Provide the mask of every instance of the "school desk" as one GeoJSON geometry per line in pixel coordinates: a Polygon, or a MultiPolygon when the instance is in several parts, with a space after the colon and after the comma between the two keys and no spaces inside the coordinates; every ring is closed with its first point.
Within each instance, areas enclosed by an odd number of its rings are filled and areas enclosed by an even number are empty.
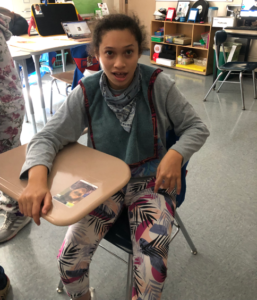
{"type": "MultiPolygon", "coordinates": [[[[248,27],[241,26],[243,27],[227,27],[223,29],[226,31],[228,37],[239,38],[243,39],[247,39],[247,43],[246,48],[244,52],[244,60],[245,62],[248,61],[248,57],[250,48],[250,44],[252,40],[256,40],[257,38],[257,31],[255,26],[255,28],[253,27],[250,31],[248,27]]],[[[215,66],[213,74],[213,83],[216,79],[218,70],[216,65],[216,61],[215,59],[214,66],[215,66]]],[[[218,56],[219,58],[220,50],[220,49],[218,49],[218,56]]]]}
{"type": "MultiPolygon", "coordinates": [[[[64,147],[57,155],[53,163],[53,167],[48,178],[48,186],[53,197],[80,180],[84,180],[98,187],[98,188],[89,195],[73,206],[69,207],[62,203],[54,199],[52,209],[45,215],[41,216],[54,225],[63,226],[70,225],[77,222],[125,186],[130,179],[131,175],[128,165],[121,160],[117,158],[87,147],[77,143],[73,143],[64,147]]],[[[22,166],[25,160],[27,144],[0,154],[0,190],[16,200],[18,199],[27,184],[27,180],[20,180],[19,177],[22,166]]]]}
{"type": "Polygon", "coordinates": [[[18,37],[16,36],[12,37],[8,43],[10,46],[18,48],[20,50],[28,52],[32,55],[34,62],[37,75],[39,89],[40,95],[41,106],[43,114],[43,118],[44,126],[47,122],[45,107],[45,103],[43,93],[42,83],[40,73],[40,69],[39,60],[41,54],[53,51],[61,51],[62,55],[63,68],[63,72],[67,71],[66,70],[65,65],[65,57],[64,50],[72,48],[81,45],[90,43],[90,40],[77,41],[70,39],[65,35],[48,37],[34,36],[23,35],[18,37]]]}

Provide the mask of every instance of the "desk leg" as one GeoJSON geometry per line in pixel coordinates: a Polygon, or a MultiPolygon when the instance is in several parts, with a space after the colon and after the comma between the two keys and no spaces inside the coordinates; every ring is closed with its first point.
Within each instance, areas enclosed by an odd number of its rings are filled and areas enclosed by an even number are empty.
{"type": "Polygon", "coordinates": [[[64,51],[66,50],[61,50],[62,58],[63,68],[63,72],[66,72],[66,65],[65,56],[65,52],[64,51]]]}
{"type": "Polygon", "coordinates": [[[40,95],[41,105],[42,110],[43,114],[43,122],[45,126],[47,122],[47,120],[45,108],[45,104],[43,92],[42,83],[40,72],[39,60],[40,56],[41,55],[35,55],[31,56],[33,57],[35,67],[37,76],[38,83],[40,95]]]}
{"type": "Polygon", "coordinates": [[[34,109],[30,93],[30,87],[28,79],[28,73],[27,69],[26,60],[22,60],[21,63],[21,64],[23,68],[23,73],[25,84],[26,89],[28,98],[29,107],[32,120],[33,130],[35,135],[37,133],[37,129],[35,119],[34,113],[34,109]]]}
{"type": "MultiPolygon", "coordinates": [[[[14,61],[15,67],[17,71],[19,77],[21,81],[21,84],[23,90],[23,84],[21,76],[20,78],[20,73],[19,62],[15,60],[14,61]]],[[[26,112],[26,107],[24,108],[25,110],[25,121],[26,123],[30,122],[28,120],[27,110],[26,112]]]]}
{"type": "Polygon", "coordinates": [[[248,60],[249,51],[250,47],[251,39],[247,39],[247,43],[245,52],[244,61],[247,62],[248,60]]]}

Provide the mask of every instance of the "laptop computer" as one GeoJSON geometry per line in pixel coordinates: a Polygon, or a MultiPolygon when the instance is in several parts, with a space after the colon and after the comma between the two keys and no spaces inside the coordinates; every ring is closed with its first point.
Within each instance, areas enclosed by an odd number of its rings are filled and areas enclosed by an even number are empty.
{"type": "Polygon", "coordinates": [[[65,33],[67,34],[68,38],[81,40],[82,39],[87,39],[91,38],[91,32],[86,21],[71,21],[67,22],[63,22],[61,23],[65,33]]]}

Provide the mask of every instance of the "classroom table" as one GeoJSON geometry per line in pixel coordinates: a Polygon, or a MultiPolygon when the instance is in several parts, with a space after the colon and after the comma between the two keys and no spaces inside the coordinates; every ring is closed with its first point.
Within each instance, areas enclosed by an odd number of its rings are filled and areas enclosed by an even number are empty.
{"type": "MultiPolygon", "coordinates": [[[[9,48],[10,52],[15,64],[16,70],[17,68],[18,75],[20,74],[19,67],[20,64],[22,67],[23,75],[25,83],[25,87],[27,92],[29,108],[32,121],[33,129],[35,135],[37,133],[37,129],[35,120],[33,103],[31,98],[30,91],[30,87],[28,79],[28,73],[27,69],[26,60],[27,59],[31,57],[31,54],[27,52],[23,51],[11,46],[9,46],[9,48]]],[[[28,120],[27,117],[27,112],[26,115],[26,121],[28,120]]],[[[23,86],[23,84],[21,81],[21,85],[23,86]]]]}
{"type": "MultiPolygon", "coordinates": [[[[257,30],[247,30],[241,29],[243,30],[236,28],[238,29],[233,29],[232,27],[228,27],[223,29],[226,31],[228,37],[238,38],[242,38],[247,39],[247,44],[245,52],[244,59],[245,63],[247,61],[250,47],[251,40],[256,39],[257,39],[257,30]]],[[[213,74],[213,83],[216,79],[218,70],[216,64],[216,59],[214,63],[215,64],[215,68],[213,74]]],[[[217,53],[218,55],[219,58],[220,50],[219,48],[217,53]]],[[[214,87],[215,89],[215,86],[214,87]]]]}
{"type": "Polygon", "coordinates": [[[30,53],[34,61],[37,76],[40,95],[41,106],[43,115],[43,119],[44,125],[47,123],[47,119],[46,115],[44,98],[41,78],[40,71],[39,59],[41,54],[53,51],[61,51],[62,55],[63,68],[63,72],[67,71],[66,70],[65,65],[65,57],[64,50],[73,48],[80,45],[84,45],[88,44],[91,40],[79,41],[70,39],[65,35],[47,37],[35,36],[23,35],[19,37],[16,36],[11,38],[8,42],[9,45],[30,53]]]}

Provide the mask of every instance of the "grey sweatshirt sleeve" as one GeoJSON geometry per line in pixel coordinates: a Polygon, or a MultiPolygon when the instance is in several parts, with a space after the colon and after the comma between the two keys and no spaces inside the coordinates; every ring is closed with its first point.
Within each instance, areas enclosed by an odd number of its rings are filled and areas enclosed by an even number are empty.
{"type": "Polygon", "coordinates": [[[202,121],[193,108],[178,89],[174,81],[169,78],[169,76],[162,73],[157,78],[154,88],[154,99],[158,108],[158,116],[159,114],[158,122],[160,125],[160,137],[166,142],[166,133],[167,129],[174,129],[176,135],[181,138],[170,148],[180,153],[183,157],[183,165],[189,160],[191,156],[201,148],[209,135],[209,131],[206,126],[202,121]]]}
{"type": "Polygon", "coordinates": [[[77,141],[85,128],[88,127],[88,122],[85,110],[84,97],[83,92],[80,86],[77,86],[74,90],[68,97],[61,107],[57,111],[51,120],[46,125],[43,130],[34,136],[27,147],[27,151],[26,160],[22,168],[20,176],[21,179],[27,178],[29,169],[37,165],[43,165],[47,167],[50,173],[52,167],[52,163],[56,155],[63,147],[69,143],[77,141]]]}

